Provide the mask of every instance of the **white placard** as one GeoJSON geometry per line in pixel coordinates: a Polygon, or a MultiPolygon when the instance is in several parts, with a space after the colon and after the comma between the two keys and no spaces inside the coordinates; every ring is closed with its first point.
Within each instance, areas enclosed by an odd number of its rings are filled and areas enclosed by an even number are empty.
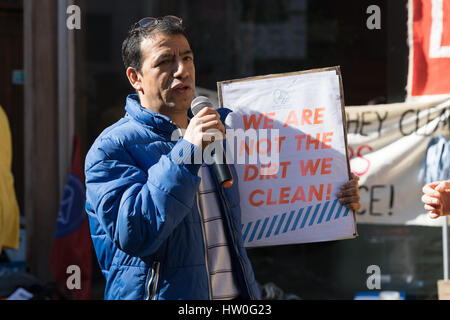
{"type": "Polygon", "coordinates": [[[235,165],[238,175],[242,215],[242,229],[245,245],[249,247],[315,242],[351,238],[356,236],[355,213],[340,205],[336,197],[339,187],[349,179],[349,168],[345,135],[341,76],[338,67],[301,72],[266,76],[227,81],[218,83],[219,100],[220,106],[232,110],[226,119],[227,133],[227,156],[235,165]]]}

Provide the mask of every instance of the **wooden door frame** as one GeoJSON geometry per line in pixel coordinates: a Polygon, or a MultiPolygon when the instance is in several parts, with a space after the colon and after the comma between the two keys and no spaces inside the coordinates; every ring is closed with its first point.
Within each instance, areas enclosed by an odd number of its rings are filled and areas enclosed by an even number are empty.
{"type": "Polygon", "coordinates": [[[59,200],[58,105],[58,70],[57,23],[57,16],[58,0],[24,0],[24,57],[25,81],[24,131],[25,139],[25,196],[26,200],[25,209],[27,238],[26,245],[28,271],[44,282],[53,280],[50,269],[49,263],[60,199],[59,200]]]}

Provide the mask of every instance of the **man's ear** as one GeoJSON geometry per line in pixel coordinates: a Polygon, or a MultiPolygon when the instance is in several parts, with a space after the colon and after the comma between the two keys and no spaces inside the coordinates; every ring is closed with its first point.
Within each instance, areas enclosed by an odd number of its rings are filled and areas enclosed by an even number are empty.
{"type": "Polygon", "coordinates": [[[126,71],[126,74],[128,79],[130,83],[137,92],[142,92],[142,94],[144,89],[143,86],[142,81],[142,77],[140,73],[134,68],[132,67],[128,67],[126,71]]]}

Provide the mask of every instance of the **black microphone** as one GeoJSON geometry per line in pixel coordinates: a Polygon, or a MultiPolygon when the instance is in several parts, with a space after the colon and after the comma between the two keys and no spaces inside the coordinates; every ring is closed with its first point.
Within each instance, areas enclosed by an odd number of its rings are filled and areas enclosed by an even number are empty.
{"type": "MultiPolygon", "coordinates": [[[[212,155],[213,163],[213,167],[219,183],[223,188],[230,188],[233,184],[233,178],[229,167],[226,160],[225,152],[214,152],[212,155]]],[[[203,108],[207,107],[214,108],[212,104],[208,98],[203,96],[199,96],[192,101],[191,106],[191,111],[194,116],[198,114],[203,108]]]]}

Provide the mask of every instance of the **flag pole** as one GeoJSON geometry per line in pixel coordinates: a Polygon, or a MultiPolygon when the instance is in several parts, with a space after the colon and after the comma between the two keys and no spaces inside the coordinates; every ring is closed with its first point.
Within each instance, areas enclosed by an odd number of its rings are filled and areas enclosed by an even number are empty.
{"type": "Polygon", "coordinates": [[[447,281],[448,279],[448,216],[444,216],[443,229],[442,227],[443,255],[443,262],[444,276],[444,280],[447,281]]]}

